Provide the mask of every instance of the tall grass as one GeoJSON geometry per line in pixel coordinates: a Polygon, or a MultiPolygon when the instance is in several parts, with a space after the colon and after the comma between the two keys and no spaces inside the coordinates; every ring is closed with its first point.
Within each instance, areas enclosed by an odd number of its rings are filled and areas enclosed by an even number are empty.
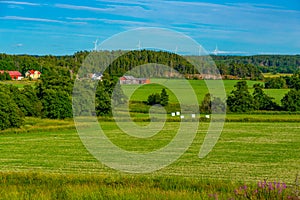
{"type": "MultiPolygon", "coordinates": [[[[142,175],[137,175],[133,176],[129,175],[73,175],[46,173],[41,174],[37,173],[27,173],[8,172],[4,173],[0,173],[0,195],[1,199],[7,199],[11,200],[18,199],[104,199],[218,199],[228,199],[234,197],[237,199],[244,199],[245,194],[254,196],[249,192],[258,187],[255,184],[246,184],[241,182],[221,181],[187,178],[177,177],[142,175]]],[[[281,182],[280,189],[281,193],[276,194],[275,192],[269,193],[265,193],[262,188],[259,195],[267,198],[252,198],[255,199],[275,199],[278,197],[285,199],[289,196],[294,195],[291,188],[285,188],[281,182]]],[[[276,189],[277,185],[274,185],[274,192],[276,189]]],[[[265,188],[269,188],[268,182],[265,188]]]]}

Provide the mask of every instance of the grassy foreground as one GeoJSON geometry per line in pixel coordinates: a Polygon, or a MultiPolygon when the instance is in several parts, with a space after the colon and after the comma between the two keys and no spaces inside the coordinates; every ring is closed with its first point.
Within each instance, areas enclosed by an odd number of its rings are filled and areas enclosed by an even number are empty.
{"type": "MultiPolygon", "coordinates": [[[[284,194],[284,199],[295,193],[293,186],[296,174],[300,172],[300,126],[295,119],[300,116],[294,115],[274,115],[273,122],[263,122],[258,119],[272,118],[272,115],[253,115],[253,122],[227,122],[220,138],[213,150],[206,158],[200,160],[197,156],[209,124],[208,122],[202,122],[192,145],[178,160],[169,166],[154,173],[133,175],[116,171],[105,166],[95,159],[84,147],[77,134],[72,121],[46,120],[27,118],[25,126],[20,129],[7,130],[0,133],[0,199],[7,199],[218,199],[226,199],[230,198],[239,199],[244,199],[244,193],[256,195],[254,199],[261,195],[261,199],[274,199],[274,196],[264,196],[275,192],[276,185],[272,191],[267,190],[254,194],[253,192],[259,189],[257,183],[265,179],[267,183],[275,181],[288,185],[280,197],[284,194]],[[282,123],[280,119],[291,119],[291,121],[286,120],[282,123]]],[[[112,122],[100,122],[107,136],[118,146],[129,151],[148,152],[168,144],[176,132],[177,122],[167,122],[163,131],[148,139],[137,139],[122,133],[118,127],[112,122]]],[[[242,115],[227,115],[228,119],[239,119],[242,115]]]]}
{"type": "Polygon", "coordinates": [[[295,186],[288,186],[284,183],[276,182],[258,182],[258,184],[246,184],[241,182],[219,181],[177,177],[164,177],[145,175],[132,176],[128,175],[74,175],[38,173],[0,173],[0,195],[1,199],[9,200],[20,199],[103,199],[197,199],[290,199],[295,196],[295,186]],[[275,188],[269,188],[270,185],[275,188]]]}

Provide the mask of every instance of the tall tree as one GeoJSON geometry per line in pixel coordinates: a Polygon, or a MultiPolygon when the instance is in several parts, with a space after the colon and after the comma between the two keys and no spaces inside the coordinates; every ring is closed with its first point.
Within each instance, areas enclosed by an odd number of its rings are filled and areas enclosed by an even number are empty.
{"type": "Polygon", "coordinates": [[[211,101],[211,97],[210,93],[206,93],[208,94],[205,94],[203,101],[201,102],[200,111],[201,113],[205,113],[210,114],[211,112],[211,106],[212,102],[211,101]]]}
{"type": "Polygon", "coordinates": [[[248,90],[247,82],[245,81],[240,81],[233,87],[237,88],[231,92],[227,99],[227,104],[231,112],[245,112],[254,110],[254,105],[253,98],[248,90]]]}
{"type": "Polygon", "coordinates": [[[224,102],[218,97],[214,97],[209,93],[207,93],[204,98],[201,104],[200,108],[200,112],[203,113],[209,114],[213,112],[214,113],[221,113],[225,112],[226,107],[225,102],[224,102]]]}
{"type": "Polygon", "coordinates": [[[165,88],[163,88],[160,95],[160,103],[163,107],[164,106],[168,105],[169,99],[169,95],[167,93],[165,88]]]}
{"type": "Polygon", "coordinates": [[[57,119],[55,118],[61,119],[68,118],[72,117],[72,101],[73,81],[70,76],[70,72],[65,69],[61,69],[53,68],[48,73],[41,75],[41,80],[38,84],[36,88],[38,97],[42,103],[43,108],[42,111],[42,116],[48,118],[57,119]]]}
{"type": "Polygon", "coordinates": [[[72,113],[72,108],[71,99],[67,92],[60,90],[48,89],[44,91],[44,93],[42,101],[43,107],[42,111],[43,113],[43,117],[49,118],[52,119],[59,119],[72,118],[73,114],[72,113]]]}
{"type": "Polygon", "coordinates": [[[111,77],[109,74],[105,73],[102,78],[102,81],[99,81],[98,84],[96,91],[96,97],[95,101],[96,107],[96,114],[99,116],[107,115],[111,115],[112,113],[112,106],[117,106],[126,102],[127,102],[127,98],[123,92],[119,84],[117,84],[118,79],[111,77]]]}
{"type": "Polygon", "coordinates": [[[159,93],[154,93],[149,95],[147,100],[147,104],[150,105],[160,104],[161,100],[161,97],[159,93]]]}
{"type": "Polygon", "coordinates": [[[259,84],[254,84],[254,88],[253,97],[255,108],[257,110],[276,110],[280,108],[281,107],[274,102],[273,103],[274,98],[271,97],[264,93],[264,91],[262,89],[263,86],[259,84]]]}
{"type": "Polygon", "coordinates": [[[13,99],[11,94],[8,89],[0,88],[0,130],[3,130],[9,128],[19,127],[23,124],[24,120],[24,116],[22,112],[17,105],[13,99]]]}
{"type": "Polygon", "coordinates": [[[292,112],[296,111],[300,111],[300,90],[292,89],[286,94],[285,95],[281,101],[282,105],[282,108],[287,111],[292,111],[292,112]]]}

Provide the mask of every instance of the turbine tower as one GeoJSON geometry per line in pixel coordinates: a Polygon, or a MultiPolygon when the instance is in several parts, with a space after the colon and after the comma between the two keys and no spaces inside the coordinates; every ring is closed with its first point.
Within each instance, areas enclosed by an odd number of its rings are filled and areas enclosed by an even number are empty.
{"type": "Polygon", "coordinates": [[[140,39],[137,46],[139,51],[141,50],[141,42],[140,39]]]}
{"type": "Polygon", "coordinates": [[[93,50],[96,51],[97,50],[98,42],[98,37],[94,42],[93,40],[94,48],[93,50]]]}
{"type": "Polygon", "coordinates": [[[213,52],[214,55],[218,55],[219,52],[217,44],[216,47],[214,51],[213,52]]]}
{"type": "Polygon", "coordinates": [[[201,56],[202,48],[202,46],[200,44],[198,47],[198,56],[201,56]]]}

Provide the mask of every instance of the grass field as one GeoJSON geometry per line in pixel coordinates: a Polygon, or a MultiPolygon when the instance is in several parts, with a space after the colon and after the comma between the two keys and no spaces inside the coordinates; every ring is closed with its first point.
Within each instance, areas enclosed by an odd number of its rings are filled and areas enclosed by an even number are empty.
{"type": "MultiPolygon", "coordinates": [[[[0,199],[31,199],[35,197],[41,199],[127,199],[163,199],[167,198],[176,199],[209,199],[208,194],[218,194],[225,198],[234,195],[233,189],[244,184],[255,187],[258,180],[279,181],[291,185],[294,181],[296,174],[300,172],[300,125],[294,120],[299,119],[299,115],[251,115],[258,122],[227,122],[218,143],[206,158],[200,160],[197,156],[209,124],[201,121],[196,137],[188,150],[175,162],[169,166],[151,174],[133,175],[116,171],[105,166],[95,159],[84,147],[78,136],[71,120],[62,121],[58,120],[43,120],[27,117],[25,126],[20,129],[7,130],[0,133],[0,199]],[[259,122],[261,118],[273,118],[272,122],[259,122]],[[283,118],[287,122],[280,122],[283,118]]],[[[164,131],[148,139],[141,139],[133,138],[122,133],[118,127],[112,122],[101,122],[103,129],[112,142],[129,151],[148,152],[166,145],[174,136],[178,122],[166,122],[164,131]]],[[[228,115],[227,119],[240,119],[243,115],[228,115]]]]}
{"type": "Polygon", "coordinates": [[[31,81],[25,80],[27,81],[19,80],[12,80],[10,81],[0,81],[0,84],[11,84],[19,88],[22,88],[26,85],[30,85],[34,87],[34,84],[38,81],[31,81]]]}
{"type": "Polygon", "coordinates": [[[273,78],[283,76],[291,76],[294,74],[289,74],[279,73],[275,74],[271,73],[263,73],[263,76],[266,78],[273,78]]]}
{"type": "MultiPolygon", "coordinates": [[[[156,83],[158,84],[140,85],[121,85],[124,91],[127,96],[132,93],[131,100],[142,101],[146,101],[148,96],[153,93],[160,93],[164,86],[159,84],[167,84],[176,87],[176,91],[179,94],[184,94],[186,99],[191,99],[193,93],[189,92],[188,87],[184,86],[183,80],[177,79],[151,79],[151,83],[156,83]]],[[[195,93],[198,98],[198,103],[201,103],[205,95],[208,91],[206,84],[204,80],[189,80],[189,82],[195,92],[195,93]]],[[[288,89],[267,89],[263,90],[270,96],[273,97],[278,104],[281,104],[280,100],[282,99],[284,95],[290,90],[288,89]]],[[[234,85],[239,81],[237,80],[223,80],[224,85],[226,94],[229,95],[232,90],[234,89],[234,85]]],[[[250,92],[253,93],[253,85],[257,83],[264,84],[263,82],[259,81],[248,81],[247,82],[250,92]]],[[[175,94],[168,90],[169,98],[171,103],[177,101],[175,94]]],[[[207,80],[208,84],[214,84],[214,80],[207,80]]]]}
{"type": "MultiPolygon", "coordinates": [[[[290,194],[295,196],[298,189],[294,185],[296,176],[300,171],[300,115],[282,112],[256,112],[245,114],[227,114],[224,128],[219,141],[207,157],[200,159],[198,154],[209,125],[209,119],[205,119],[203,114],[200,115],[200,125],[192,144],[187,150],[177,161],[166,167],[153,173],[141,174],[130,174],[117,171],[106,166],[94,158],[84,146],[77,133],[73,120],[55,120],[32,118],[26,118],[25,125],[18,129],[11,129],[0,131],[0,199],[145,199],[244,199],[247,192],[254,199],[286,199],[290,194]],[[257,188],[257,182],[266,180],[268,184],[274,181],[287,184],[287,188],[283,194],[276,189],[272,190],[257,188]],[[258,189],[258,193],[252,193],[258,189]],[[244,189],[246,184],[248,190],[244,189]]],[[[180,119],[170,120],[165,124],[164,129],[154,136],[146,139],[137,138],[124,134],[111,118],[101,117],[99,121],[108,138],[123,150],[144,153],[160,149],[169,143],[176,134],[180,119]]],[[[176,96],[178,92],[184,95],[186,99],[190,99],[185,85],[180,80],[154,79],[157,84],[143,85],[122,85],[127,95],[133,92],[131,100],[147,100],[148,95],[156,92],[160,93],[162,86],[158,84],[170,84],[176,86],[176,95],[168,91],[171,103],[177,101],[176,96]]],[[[194,89],[200,103],[208,91],[205,82],[201,80],[190,80],[189,82],[194,89]]],[[[131,113],[132,119],[141,125],[147,124],[149,119],[148,113],[131,113]]],[[[288,90],[265,90],[266,93],[275,98],[278,103],[283,96],[288,90]]],[[[225,92],[229,94],[238,80],[224,80],[225,92]]],[[[247,81],[251,93],[253,84],[263,82],[247,81]]],[[[22,82],[18,87],[23,88],[22,82]]],[[[84,122],[81,126],[87,126],[84,122]]]]}

